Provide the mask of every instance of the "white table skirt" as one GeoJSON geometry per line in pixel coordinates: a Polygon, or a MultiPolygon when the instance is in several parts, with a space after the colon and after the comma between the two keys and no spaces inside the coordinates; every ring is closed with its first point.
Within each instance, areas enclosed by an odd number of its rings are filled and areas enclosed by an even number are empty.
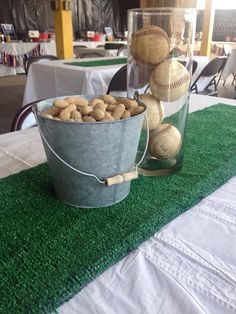
{"type": "Polygon", "coordinates": [[[33,63],[30,67],[26,83],[23,102],[23,105],[41,99],[45,99],[60,96],[78,94],[106,94],[111,79],[118,69],[124,65],[101,66],[93,67],[82,67],[64,64],[65,62],[86,61],[86,59],[78,59],[76,60],[70,60],[48,61],[41,63],[33,63]]]}
{"type": "Polygon", "coordinates": [[[222,73],[222,79],[225,80],[226,80],[231,73],[236,73],[236,49],[233,49],[225,65],[224,69],[222,73]]]}
{"type": "Polygon", "coordinates": [[[90,48],[76,47],[78,48],[76,52],[73,54],[75,55],[74,57],[76,58],[76,55],[78,59],[80,54],[81,55],[85,53],[99,53],[103,55],[104,57],[108,57],[117,56],[117,51],[119,50],[106,50],[103,48],[90,48]]]}
{"type": "MultiPolygon", "coordinates": [[[[236,177],[234,177],[219,189],[204,199],[199,203],[171,222],[142,245],[119,262],[111,267],[74,296],[70,301],[63,304],[57,311],[61,314],[76,314],[80,313],[87,314],[140,314],[173,313],[177,314],[188,313],[201,313],[228,314],[236,312],[236,177]]],[[[0,161],[2,166],[0,170],[0,178],[28,168],[46,160],[37,128],[32,128],[21,131],[0,135],[0,161]]],[[[190,112],[221,102],[236,105],[236,101],[227,99],[195,95],[191,95],[190,112]]]]}
{"type": "MultiPolygon", "coordinates": [[[[53,97],[77,94],[105,94],[108,88],[110,82],[113,76],[124,64],[108,66],[88,67],[83,67],[67,65],[63,64],[66,62],[75,61],[77,60],[60,60],[58,61],[46,61],[42,63],[33,63],[30,67],[26,83],[23,101],[23,105],[42,99],[52,98],[53,97]]],[[[192,83],[200,73],[209,60],[208,57],[203,57],[195,56],[194,58],[198,63],[196,71],[192,79],[192,83]]],[[[200,91],[204,88],[209,80],[202,79],[198,86],[200,91]]]]}
{"type": "MultiPolygon", "coordinates": [[[[52,55],[56,55],[56,46],[54,41],[50,41],[52,42],[39,42],[41,43],[33,42],[35,43],[27,42],[29,43],[22,42],[0,43],[0,53],[5,53],[9,55],[16,56],[20,58],[22,58],[24,54],[28,53],[29,52],[33,49],[37,47],[38,44],[39,46],[41,56],[42,55],[48,54],[52,55]]],[[[6,65],[0,64],[0,77],[4,76],[13,75],[21,73],[25,73],[24,67],[22,66],[15,67],[6,65]]],[[[21,63],[23,64],[23,60],[21,63]]]]}
{"type": "Polygon", "coordinates": [[[111,41],[113,42],[107,41],[96,41],[98,42],[94,41],[74,41],[73,44],[73,46],[86,46],[88,48],[97,48],[98,46],[105,45],[106,43],[113,44],[111,43],[118,44],[122,44],[127,45],[127,41],[111,41]]]}

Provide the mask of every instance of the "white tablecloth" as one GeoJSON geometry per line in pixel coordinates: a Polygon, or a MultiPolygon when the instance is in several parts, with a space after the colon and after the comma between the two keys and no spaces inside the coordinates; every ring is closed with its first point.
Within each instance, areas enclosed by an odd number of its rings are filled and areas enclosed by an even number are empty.
{"type": "Polygon", "coordinates": [[[0,53],[5,53],[9,55],[16,56],[19,58],[22,58],[21,66],[15,67],[2,64],[0,64],[0,76],[14,75],[20,73],[25,73],[23,65],[23,55],[30,52],[33,49],[39,45],[40,50],[40,54],[44,55],[47,54],[56,55],[56,48],[55,43],[56,42],[53,41],[49,42],[44,42],[36,43],[26,42],[28,43],[22,42],[0,43],[0,53]]]}
{"type": "MultiPolygon", "coordinates": [[[[61,60],[57,61],[49,61],[41,63],[33,63],[30,67],[28,75],[24,94],[23,105],[41,99],[52,98],[52,97],[76,94],[105,94],[107,90],[112,77],[122,65],[103,66],[91,67],[83,67],[70,65],[66,65],[65,62],[75,62],[76,60],[61,60]]],[[[86,59],[81,60],[77,59],[77,61],[85,61],[86,59]]]]}
{"type": "MultiPolygon", "coordinates": [[[[219,189],[204,199],[195,206],[171,222],[142,245],[119,262],[111,267],[88,285],[68,302],[64,303],[57,311],[61,314],[156,314],[172,313],[176,314],[191,313],[228,314],[236,312],[236,177],[234,177],[219,189]]],[[[6,134],[0,136],[0,160],[1,164],[0,173],[1,177],[29,168],[45,160],[45,156],[37,129],[33,128],[6,134]]],[[[191,94],[190,111],[195,111],[219,102],[236,105],[236,101],[232,100],[191,94]]]]}
{"type": "Polygon", "coordinates": [[[236,73],[236,49],[233,49],[225,65],[224,69],[222,73],[222,79],[225,80],[226,80],[231,73],[236,73]]]}
{"type": "MultiPolygon", "coordinates": [[[[75,61],[77,60],[60,60],[58,61],[48,61],[41,63],[33,63],[30,67],[26,83],[23,101],[23,105],[42,99],[45,99],[60,96],[76,94],[105,94],[108,88],[110,82],[113,76],[123,65],[102,66],[94,67],[84,67],[74,66],[63,64],[66,62],[75,61]]],[[[193,56],[198,63],[197,68],[193,76],[192,83],[200,73],[209,60],[208,57],[193,56]]],[[[200,91],[204,88],[209,80],[202,79],[198,86],[200,91]]]]}
{"type": "Polygon", "coordinates": [[[102,54],[102,56],[106,57],[117,56],[117,51],[119,50],[106,50],[103,48],[85,48],[77,46],[77,47],[76,51],[74,48],[74,57],[76,58],[80,58],[81,55],[85,53],[98,53],[102,54]]]}
{"type": "Polygon", "coordinates": [[[73,44],[73,46],[86,46],[88,48],[97,48],[97,46],[105,45],[107,43],[122,44],[127,45],[127,41],[111,41],[113,42],[107,41],[96,41],[98,42],[94,41],[74,41],[73,44]]]}

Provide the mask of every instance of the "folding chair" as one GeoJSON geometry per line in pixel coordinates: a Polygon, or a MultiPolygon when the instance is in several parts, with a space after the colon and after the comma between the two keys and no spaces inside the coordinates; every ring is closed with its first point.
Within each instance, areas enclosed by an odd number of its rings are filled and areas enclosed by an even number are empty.
{"type": "Polygon", "coordinates": [[[50,60],[58,60],[58,58],[56,56],[52,55],[41,55],[37,56],[32,56],[24,60],[24,68],[27,76],[28,74],[29,68],[32,63],[37,62],[45,61],[50,60]]]}
{"type": "Polygon", "coordinates": [[[208,95],[212,95],[217,94],[217,86],[219,81],[220,80],[216,81],[217,76],[221,73],[225,64],[227,57],[216,57],[216,58],[212,60],[207,64],[199,75],[194,82],[191,87],[191,91],[195,91],[195,93],[199,93],[198,89],[197,84],[200,79],[200,78],[207,77],[212,79],[210,81],[204,89],[204,91],[207,91],[208,88],[212,86],[213,86],[214,90],[209,92],[208,95]]]}
{"type": "Polygon", "coordinates": [[[127,91],[127,65],[125,65],[117,71],[114,75],[111,80],[106,94],[110,94],[111,90],[112,91],[120,92],[127,91]]]}
{"type": "Polygon", "coordinates": [[[78,58],[93,58],[100,57],[104,57],[104,53],[100,52],[95,52],[96,51],[92,52],[86,52],[79,54],[78,58]]]}
{"type": "Polygon", "coordinates": [[[50,60],[57,60],[59,59],[55,56],[51,55],[41,55],[39,56],[35,56],[29,57],[29,58],[24,60],[24,67],[26,75],[28,75],[30,65],[34,62],[38,62],[50,60]]]}
{"type": "Polygon", "coordinates": [[[117,56],[128,56],[128,50],[127,45],[123,45],[125,46],[120,47],[117,52],[117,56]]]}
{"type": "Polygon", "coordinates": [[[75,45],[74,47],[73,45],[73,50],[74,58],[79,58],[79,55],[81,48],[87,48],[87,46],[83,45],[75,45]]]}
{"type": "Polygon", "coordinates": [[[32,107],[35,102],[32,102],[20,108],[20,110],[18,111],[13,119],[12,124],[11,122],[10,132],[21,130],[27,128],[36,126],[36,123],[34,115],[32,111],[32,107]]]}

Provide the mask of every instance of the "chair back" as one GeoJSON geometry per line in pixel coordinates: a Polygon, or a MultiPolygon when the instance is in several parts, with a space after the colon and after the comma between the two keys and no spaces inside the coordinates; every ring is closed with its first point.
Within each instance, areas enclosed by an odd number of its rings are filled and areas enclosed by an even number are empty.
{"type": "Polygon", "coordinates": [[[93,52],[86,52],[79,54],[78,58],[91,58],[104,57],[104,53],[100,52],[95,52],[95,51],[93,52]]]}
{"type": "Polygon", "coordinates": [[[109,42],[111,43],[105,43],[105,50],[117,50],[124,46],[124,44],[122,43],[115,43],[109,42]]]}
{"type": "Polygon", "coordinates": [[[106,94],[110,94],[111,91],[116,91],[118,92],[127,91],[127,65],[125,65],[117,71],[114,75],[111,80],[106,94]]]}
{"type": "Polygon", "coordinates": [[[73,45],[73,50],[74,58],[79,58],[80,50],[82,48],[87,48],[87,46],[83,45],[75,45],[74,47],[73,45]]]}
{"type": "Polygon", "coordinates": [[[212,79],[210,81],[207,85],[204,90],[206,90],[210,87],[212,86],[214,87],[214,91],[207,95],[212,95],[217,93],[217,88],[219,81],[219,79],[217,83],[216,80],[217,76],[221,74],[225,65],[226,61],[227,61],[227,57],[226,56],[224,57],[217,57],[209,62],[201,72],[194,82],[191,87],[191,91],[196,91],[194,92],[198,93],[198,89],[197,84],[200,78],[204,77],[208,77],[212,79]]]}
{"type": "Polygon", "coordinates": [[[200,77],[207,77],[216,76],[222,69],[226,61],[226,58],[224,57],[216,57],[207,64],[200,74],[200,77]]]}
{"type": "Polygon", "coordinates": [[[128,50],[127,45],[123,45],[125,46],[120,47],[117,52],[117,56],[128,56],[128,50]]]}
{"type": "Polygon", "coordinates": [[[27,76],[28,74],[29,68],[32,63],[36,62],[40,62],[50,60],[58,60],[58,58],[56,56],[52,55],[41,55],[37,56],[32,56],[24,60],[24,68],[27,76]]]}
{"type": "Polygon", "coordinates": [[[18,111],[13,119],[12,124],[11,122],[10,132],[16,131],[31,127],[36,126],[36,123],[34,115],[32,111],[32,107],[35,102],[32,102],[20,108],[20,110],[18,111]]]}

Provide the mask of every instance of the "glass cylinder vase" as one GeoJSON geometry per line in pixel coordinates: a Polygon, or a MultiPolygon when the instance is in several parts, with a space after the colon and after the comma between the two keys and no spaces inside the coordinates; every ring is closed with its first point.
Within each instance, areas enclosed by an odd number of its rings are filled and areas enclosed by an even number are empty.
{"type": "Polygon", "coordinates": [[[183,164],[185,138],[191,82],[196,16],[196,9],[164,8],[150,8],[146,9],[133,9],[128,11],[128,69],[127,73],[128,89],[128,97],[135,98],[147,106],[147,121],[143,126],[142,134],[139,149],[140,155],[145,148],[146,139],[149,132],[148,148],[147,153],[143,161],[139,167],[139,173],[147,175],[165,175],[173,173],[181,169],[183,164]]]}

